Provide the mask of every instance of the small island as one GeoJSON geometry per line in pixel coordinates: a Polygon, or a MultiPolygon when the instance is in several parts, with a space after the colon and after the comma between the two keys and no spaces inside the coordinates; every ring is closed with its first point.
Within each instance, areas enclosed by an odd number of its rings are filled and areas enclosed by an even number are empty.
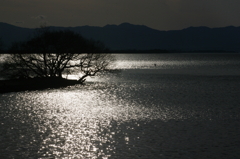
{"type": "Polygon", "coordinates": [[[94,76],[100,72],[108,69],[109,64],[114,61],[113,55],[107,53],[107,48],[101,42],[85,39],[82,36],[71,31],[50,31],[46,28],[41,28],[38,32],[37,36],[25,42],[14,43],[8,51],[10,53],[5,56],[2,64],[1,65],[0,75],[7,80],[0,80],[0,93],[12,92],[18,91],[33,90],[64,87],[77,84],[84,84],[87,77],[94,76]],[[80,75],[78,80],[70,80],[63,77],[63,75],[76,74],[80,75]]]}

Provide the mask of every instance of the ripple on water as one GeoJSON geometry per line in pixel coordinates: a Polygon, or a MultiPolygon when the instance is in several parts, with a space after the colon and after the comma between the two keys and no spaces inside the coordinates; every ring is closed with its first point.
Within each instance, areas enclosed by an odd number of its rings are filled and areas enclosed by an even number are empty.
{"type": "MultiPolygon", "coordinates": [[[[173,86],[165,81],[163,85],[157,85],[145,83],[138,84],[128,81],[125,83],[98,83],[61,89],[54,89],[43,91],[37,91],[5,94],[0,96],[1,102],[1,107],[5,112],[10,118],[16,119],[15,125],[18,121],[30,124],[33,128],[27,131],[32,137],[28,140],[24,132],[19,133],[19,138],[10,142],[26,141],[25,145],[28,149],[30,145],[37,148],[30,149],[37,152],[34,155],[40,158],[48,157],[61,158],[110,158],[123,153],[128,153],[135,152],[132,157],[146,158],[145,154],[151,154],[161,158],[161,154],[166,157],[171,154],[164,152],[160,153],[159,148],[171,151],[173,147],[168,141],[162,137],[173,137],[166,134],[173,133],[165,129],[175,130],[175,125],[179,125],[178,122],[193,119],[210,121],[212,119],[220,118],[226,116],[223,111],[219,111],[223,114],[215,115],[216,111],[210,108],[206,109],[195,107],[191,104],[197,105],[194,100],[187,104],[184,104],[185,94],[196,99],[194,95],[185,93],[181,85],[175,85],[174,90],[181,89],[183,94],[174,100],[167,90],[173,86]],[[148,138],[146,134],[153,134],[153,132],[148,132],[149,129],[160,134],[160,136],[148,138]],[[155,138],[159,143],[149,140],[155,138]],[[151,148],[151,144],[156,146],[151,148]],[[135,156],[138,154],[143,156],[135,156]]],[[[18,150],[20,146],[14,147],[10,144],[7,148],[15,152],[24,150],[18,150]]],[[[12,134],[11,128],[17,125],[4,126],[12,134]]],[[[190,123],[190,128],[200,124],[197,122],[190,123]]],[[[181,133],[188,130],[186,124],[181,133]]],[[[185,149],[191,149],[194,141],[185,149]]],[[[180,139],[183,143],[187,140],[180,139]]],[[[174,139],[170,140],[174,142],[178,141],[174,139]]],[[[198,133],[192,130],[194,133],[198,133]]]]}

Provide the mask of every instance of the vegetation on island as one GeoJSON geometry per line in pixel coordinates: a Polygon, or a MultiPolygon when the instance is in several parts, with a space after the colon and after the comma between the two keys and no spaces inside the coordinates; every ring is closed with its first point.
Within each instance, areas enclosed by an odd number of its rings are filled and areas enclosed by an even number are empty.
{"type": "Polygon", "coordinates": [[[4,77],[8,79],[14,79],[14,81],[29,80],[33,81],[32,79],[38,80],[38,82],[45,81],[52,84],[57,83],[66,83],[67,80],[63,80],[63,75],[77,74],[79,78],[76,82],[83,84],[87,77],[94,76],[98,73],[107,69],[108,69],[110,63],[114,61],[113,55],[106,53],[108,51],[106,47],[102,43],[98,41],[90,40],[84,38],[79,34],[75,33],[71,31],[50,31],[44,28],[42,28],[35,37],[27,41],[14,43],[9,50],[10,55],[9,53],[5,58],[0,71],[1,77],[4,77]]]}

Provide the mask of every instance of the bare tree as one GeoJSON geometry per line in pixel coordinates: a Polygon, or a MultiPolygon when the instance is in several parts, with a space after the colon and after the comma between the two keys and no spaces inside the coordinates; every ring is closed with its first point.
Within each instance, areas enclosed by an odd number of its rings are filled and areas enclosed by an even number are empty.
{"type": "Polygon", "coordinates": [[[3,66],[1,73],[6,76],[12,78],[23,78],[42,77],[40,78],[53,77],[62,78],[64,73],[66,74],[71,73],[77,73],[81,75],[79,78],[79,82],[84,82],[87,76],[95,76],[99,72],[107,69],[109,65],[114,59],[112,55],[107,53],[101,53],[107,50],[101,43],[86,39],[75,33],[70,31],[59,31],[51,32],[47,31],[36,37],[26,42],[22,43],[14,43],[11,49],[12,54],[8,55],[3,66]]]}

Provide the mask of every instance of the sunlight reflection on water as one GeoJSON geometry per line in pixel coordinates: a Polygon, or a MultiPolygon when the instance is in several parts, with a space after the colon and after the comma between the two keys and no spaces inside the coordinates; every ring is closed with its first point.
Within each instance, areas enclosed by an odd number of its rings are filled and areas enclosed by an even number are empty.
{"type": "MultiPolygon", "coordinates": [[[[116,132],[113,131],[109,132],[108,127],[110,127],[113,121],[118,121],[119,123],[133,119],[138,120],[160,118],[165,119],[169,115],[167,111],[157,111],[156,108],[149,108],[141,106],[133,102],[132,103],[116,96],[115,90],[111,88],[105,89],[99,89],[88,87],[87,90],[82,89],[68,90],[55,90],[41,91],[7,94],[9,95],[3,95],[1,101],[6,101],[4,106],[11,107],[17,107],[17,109],[29,109],[39,116],[42,120],[42,124],[38,123],[33,123],[39,126],[38,131],[44,134],[49,134],[43,140],[38,153],[43,155],[41,157],[53,157],[57,158],[68,157],[87,158],[107,157],[106,152],[114,151],[114,147],[105,148],[101,148],[101,145],[107,142],[110,142],[109,137],[113,136],[116,132]],[[104,153],[103,149],[109,150],[104,153]]],[[[127,142],[129,136],[125,136],[127,142]]]]}
{"type": "MultiPolygon", "coordinates": [[[[40,121],[33,121],[38,133],[42,134],[40,147],[37,154],[41,157],[68,158],[111,158],[115,151],[122,150],[119,146],[129,145],[131,148],[131,142],[140,140],[141,134],[138,135],[123,133],[125,130],[134,131],[151,121],[158,120],[167,122],[171,120],[181,121],[193,118],[200,120],[210,120],[216,118],[228,118],[230,113],[219,107],[217,111],[212,108],[207,109],[194,107],[182,106],[183,102],[176,104],[168,92],[160,91],[169,85],[164,85],[156,87],[147,83],[138,84],[133,81],[130,83],[93,83],[82,86],[73,86],[68,88],[58,89],[52,89],[44,91],[38,91],[15,93],[10,93],[0,96],[2,106],[22,110],[26,110],[35,114],[29,116],[39,115],[40,121]],[[124,143],[119,143],[121,140],[115,138],[117,134],[122,134],[124,143]],[[220,116],[216,114],[216,112],[220,112],[220,116]],[[128,122],[132,124],[124,126],[128,122]]],[[[22,119],[20,119],[24,122],[29,122],[22,119]]],[[[137,145],[141,147],[145,145],[137,145]]],[[[181,90],[181,88],[174,87],[181,90]]],[[[154,129],[154,124],[152,128],[154,129]]]]}
{"type": "MultiPolygon", "coordinates": [[[[238,145],[239,138],[234,138],[239,131],[236,122],[239,118],[239,91],[240,85],[238,77],[222,77],[167,75],[161,75],[160,69],[165,67],[169,68],[176,67],[184,67],[191,64],[181,61],[181,65],[175,62],[150,60],[150,61],[123,61],[115,65],[119,68],[126,69],[108,77],[110,74],[103,75],[95,78],[91,78],[90,82],[83,86],[79,85],[58,89],[51,89],[40,91],[28,91],[16,93],[8,93],[0,95],[1,106],[0,108],[5,110],[6,114],[2,114],[3,119],[1,123],[8,131],[9,136],[13,135],[15,131],[18,132],[18,138],[11,141],[17,145],[16,148],[11,145],[5,149],[13,149],[13,152],[25,151],[31,147],[36,147],[31,150],[38,152],[31,158],[99,158],[172,158],[176,157],[193,158],[199,155],[200,150],[210,149],[209,152],[214,146],[216,152],[226,147],[223,143],[231,141],[229,145],[238,145]],[[34,127],[30,128],[23,124],[29,123],[34,127]],[[19,128],[19,130],[12,131],[13,126],[19,128]],[[9,116],[9,123],[3,121],[9,116]],[[220,133],[226,131],[227,135],[220,133]],[[25,134],[27,128],[28,135],[25,134]],[[230,135],[235,140],[231,140],[230,135]],[[213,138],[214,143],[210,143],[213,138]],[[18,145],[16,141],[21,141],[18,145]]],[[[199,63],[193,61],[191,65],[204,65],[204,60],[199,63]]],[[[23,158],[29,158],[28,154],[23,154],[23,158]]],[[[206,155],[201,158],[206,158],[209,154],[206,155]]],[[[213,155],[217,159],[219,156],[213,155]]],[[[215,66],[214,62],[210,64],[215,66]]],[[[209,66],[210,63],[205,64],[209,66]]]]}

